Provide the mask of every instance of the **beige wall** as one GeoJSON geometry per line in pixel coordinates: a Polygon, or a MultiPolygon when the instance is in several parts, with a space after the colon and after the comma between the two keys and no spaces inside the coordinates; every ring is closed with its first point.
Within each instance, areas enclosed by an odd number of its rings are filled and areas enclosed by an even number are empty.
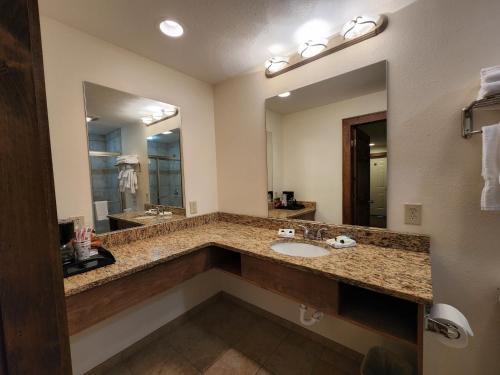
{"type": "MultiPolygon", "coordinates": [[[[329,223],[342,224],[342,119],[350,117],[387,110],[387,91],[382,91],[350,99],[280,116],[280,131],[273,138],[273,142],[281,144],[280,161],[275,162],[274,173],[278,174],[277,168],[281,168],[281,177],[275,190],[280,194],[282,190],[290,190],[295,192],[295,199],[305,201],[313,201],[317,203],[316,220],[329,223]]],[[[266,112],[266,121],[270,117],[266,112]]]]}
{"type": "Polygon", "coordinates": [[[88,81],[140,96],[154,99],[179,106],[182,112],[182,135],[186,202],[196,200],[198,204],[198,213],[205,213],[217,210],[217,185],[214,125],[213,88],[209,85],[108,43],[90,36],[46,17],[42,17],[41,22],[49,121],[58,215],[61,218],[71,216],[84,215],[87,223],[91,223],[92,213],[89,164],[88,159],[82,81],[88,81]]]}
{"type": "Polygon", "coordinates": [[[261,71],[232,79],[217,85],[215,91],[216,142],[219,189],[219,208],[224,211],[262,215],[266,214],[265,98],[386,59],[389,63],[388,84],[388,147],[390,151],[388,183],[388,224],[391,229],[428,233],[432,238],[432,264],[435,301],[449,303],[463,311],[470,321],[475,333],[468,348],[462,350],[450,349],[439,344],[427,334],[425,338],[425,374],[497,374],[500,368],[500,306],[497,289],[500,285],[500,214],[481,212],[479,206],[481,187],[481,140],[479,135],[467,141],[460,137],[460,109],[476,96],[478,88],[480,67],[500,64],[500,51],[497,38],[500,19],[500,2],[495,0],[462,1],[450,0],[420,0],[394,14],[389,15],[389,26],[385,32],[374,38],[272,79],[266,79],[261,71]],[[423,203],[423,226],[403,225],[403,205],[406,201],[423,203]]]}

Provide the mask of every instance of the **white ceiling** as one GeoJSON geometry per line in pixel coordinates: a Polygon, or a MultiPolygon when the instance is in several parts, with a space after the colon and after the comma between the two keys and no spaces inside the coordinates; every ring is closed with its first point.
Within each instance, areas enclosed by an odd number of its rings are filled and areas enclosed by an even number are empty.
{"type": "Polygon", "coordinates": [[[266,99],[266,108],[274,112],[282,114],[287,114],[321,106],[381,91],[386,90],[386,61],[383,61],[325,80],[291,91],[290,96],[283,98],[277,96],[266,99]]]}
{"type": "Polygon", "coordinates": [[[114,89],[88,82],[84,82],[85,96],[86,115],[90,117],[97,117],[97,120],[89,122],[89,132],[92,134],[106,134],[118,128],[132,124],[142,124],[141,118],[150,115],[163,109],[168,110],[175,108],[175,106],[151,99],[141,97],[114,89]]]}
{"type": "Polygon", "coordinates": [[[362,14],[392,13],[416,0],[137,0],[40,0],[40,12],[45,15],[97,37],[207,82],[214,83],[262,67],[265,60],[273,54],[295,52],[302,34],[298,30],[308,22],[315,20],[325,26],[321,33],[327,36],[335,34],[350,17],[362,14]],[[160,33],[158,27],[159,22],[166,18],[178,20],[184,26],[185,34],[179,38],[169,38],[160,33]]]}

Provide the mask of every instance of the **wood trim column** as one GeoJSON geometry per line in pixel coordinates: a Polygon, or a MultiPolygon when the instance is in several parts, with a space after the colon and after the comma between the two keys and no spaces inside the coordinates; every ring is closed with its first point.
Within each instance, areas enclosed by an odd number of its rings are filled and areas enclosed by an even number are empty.
{"type": "Polygon", "coordinates": [[[38,8],[37,0],[5,0],[0,3],[0,177],[0,199],[2,203],[0,211],[0,320],[1,326],[0,351],[4,353],[3,365],[7,374],[72,374],[65,306],[62,269],[58,243],[58,231],[47,114],[38,8]]]}

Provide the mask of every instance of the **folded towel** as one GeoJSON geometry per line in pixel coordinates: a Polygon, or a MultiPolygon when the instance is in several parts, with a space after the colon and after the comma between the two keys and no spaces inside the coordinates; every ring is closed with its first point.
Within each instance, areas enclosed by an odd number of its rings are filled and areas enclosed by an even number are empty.
{"type": "Polygon", "coordinates": [[[485,183],[481,197],[481,210],[500,210],[500,124],[499,124],[482,127],[482,138],[483,142],[482,161],[482,173],[485,183]]]}
{"type": "Polygon", "coordinates": [[[96,217],[98,221],[105,220],[107,219],[108,211],[108,201],[96,201],[94,202],[95,208],[96,217]]]}
{"type": "Polygon", "coordinates": [[[137,164],[139,163],[138,156],[136,155],[121,155],[116,158],[116,162],[118,165],[123,164],[137,164]]]}
{"type": "Polygon", "coordinates": [[[357,243],[356,242],[356,241],[347,236],[341,235],[342,236],[338,236],[335,238],[326,240],[326,243],[331,246],[338,249],[343,248],[351,247],[355,247],[357,243]]]}
{"type": "Polygon", "coordinates": [[[486,83],[497,82],[495,81],[500,81],[500,65],[495,66],[481,69],[480,73],[481,83],[482,85],[486,83]]]}
{"type": "Polygon", "coordinates": [[[480,100],[488,96],[500,93],[500,81],[496,81],[494,82],[486,83],[482,84],[479,91],[477,100],[480,100]]]}

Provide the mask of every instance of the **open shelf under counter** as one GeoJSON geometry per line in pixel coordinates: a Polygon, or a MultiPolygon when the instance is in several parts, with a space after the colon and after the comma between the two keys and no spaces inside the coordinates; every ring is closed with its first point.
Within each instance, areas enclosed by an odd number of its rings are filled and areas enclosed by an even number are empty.
{"type": "Polygon", "coordinates": [[[212,266],[220,270],[230,273],[234,275],[241,276],[242,274],[241,257],[241,253],[237,252],[214,246],[210,248],[212,266]]]}
{"type": "Polygon", "coordinates": [[[360,326],[370,329],[384,335],[398,340],[415,347],[416,350],[418,338],[419,307],[417,303],[409,301],[355,286],[349,284],[339,283],[339,309],[338,313],[340,317],[360,326]]]}

